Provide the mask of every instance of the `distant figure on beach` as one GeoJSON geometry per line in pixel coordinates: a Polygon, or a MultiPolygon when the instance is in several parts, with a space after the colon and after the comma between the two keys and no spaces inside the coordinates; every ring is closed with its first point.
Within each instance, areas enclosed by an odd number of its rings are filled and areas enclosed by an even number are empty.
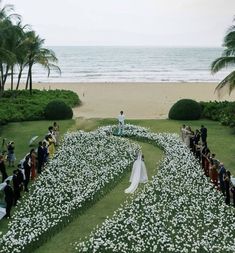
{"type": "Polygon", "coordinates": [[[120,111],[120,113],[118,117],[118,135],[123,135],[124,131],[124,125],[125,117],[123,111],[120,111]]]}

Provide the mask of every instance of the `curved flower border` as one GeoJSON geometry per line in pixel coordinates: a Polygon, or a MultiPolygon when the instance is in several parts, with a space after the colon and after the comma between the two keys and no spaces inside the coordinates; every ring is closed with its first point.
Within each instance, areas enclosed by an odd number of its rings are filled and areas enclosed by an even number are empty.
{"type": "MultiPolygon", "coordinates": [[[[84,241],[75,244],[75,252],[118,252],[122,253],[139,252],[180,252],[196,252],[200,253],[205,252],[235,252],[235,225],[234,210],[224,204],[223,196],[208,181],[202,171],[200,166],[192,154],[179,138],[177,134],[161,134],[151,133],[148,129],[130,125],[125,126],[125,135],[129,137],[145,140],[150,142],[163,148],[165,152],[165,157],[161,163],[158,173],[151,182],[147,184],[141,192],[137,192],[132,198],[130,202],[126,202],[124,206],[115,212],[112,218],[105,220],[102,226],[92,232],[90,236],[84,241]]],[[[103,128],[103,131],[112,131],[112,126],[103,128]]]]}
{"type": "Polygon", "coordinates": [[[29,252],[38,247],[47,240],[56,232],[64,227],[75,216],[82,212],[96,201],[115,185],[133,161],[136,153],[141,148],[136,144],[132,143],[125,139],[112,136],[105,130],[88,133],[81,131],[66,134],[62,145],[55,156],[48,164],[46,169],[33,185],[28,196],[25,196],[17,208],[9,224],[8,232],[0,237],[0,253],[6,253],[29,252]]]}

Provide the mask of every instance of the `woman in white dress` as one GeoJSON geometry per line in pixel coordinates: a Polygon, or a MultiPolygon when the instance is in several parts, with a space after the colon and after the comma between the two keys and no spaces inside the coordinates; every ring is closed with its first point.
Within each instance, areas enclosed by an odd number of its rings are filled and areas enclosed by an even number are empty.
{"type": "Polygon", "coordinates": [[[139,183],[146,183],[148,180],[147,172],[146,167],[144,161],[144,156],[140,153],[138,156],[137,160],[134,162],[130,179],[131,184],[125,191],[125,193],[134,193],[134,192],[137,188],[139,183]]]}

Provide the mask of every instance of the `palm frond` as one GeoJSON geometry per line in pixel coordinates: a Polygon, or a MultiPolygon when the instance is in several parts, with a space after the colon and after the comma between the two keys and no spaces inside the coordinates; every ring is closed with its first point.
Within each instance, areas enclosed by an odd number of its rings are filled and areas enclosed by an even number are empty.
{"type": "Polygon", "coordinates": [[[231,65],[234,65],[235,63],[235,56],[223,56],[225,57],[220,57],[213,61],[211,65],[211,72],[214,73],[218,72],[218,71],[231,65]]]}
{"type": "Polygon", "coordinates": [[[235,87],[235,71],[232,72],[221,81],[215,89],[215,90],[221,98],[221,96],[222,92],[226,90],[226,94],[228,90],[229,96],[235,87]]]}

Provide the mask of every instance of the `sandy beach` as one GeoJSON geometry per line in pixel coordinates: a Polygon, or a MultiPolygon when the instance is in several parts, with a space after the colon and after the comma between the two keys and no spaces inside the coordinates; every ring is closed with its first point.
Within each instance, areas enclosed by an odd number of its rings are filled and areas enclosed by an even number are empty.
{"type": "Polygon", "coordinates": [[[178,100],[182,98],[189,98],[194,99],[197,101],[212,101],[216,100],[220,101],[227,100],[235,100],[235,91],[229,96],[227,95],[219,99],[214,90],[217,85],[216,83],[52,83],[48,84],[44,83],[37,83],[32,87],[42,89],[66,89],[71,90],[77,93],[82,101],[82,105],[74,109],[74,117],[95,118],[113,118],[117,116],[122,109],[128,119],[158,119],[167,118],[169,109],[178,100]]]}

